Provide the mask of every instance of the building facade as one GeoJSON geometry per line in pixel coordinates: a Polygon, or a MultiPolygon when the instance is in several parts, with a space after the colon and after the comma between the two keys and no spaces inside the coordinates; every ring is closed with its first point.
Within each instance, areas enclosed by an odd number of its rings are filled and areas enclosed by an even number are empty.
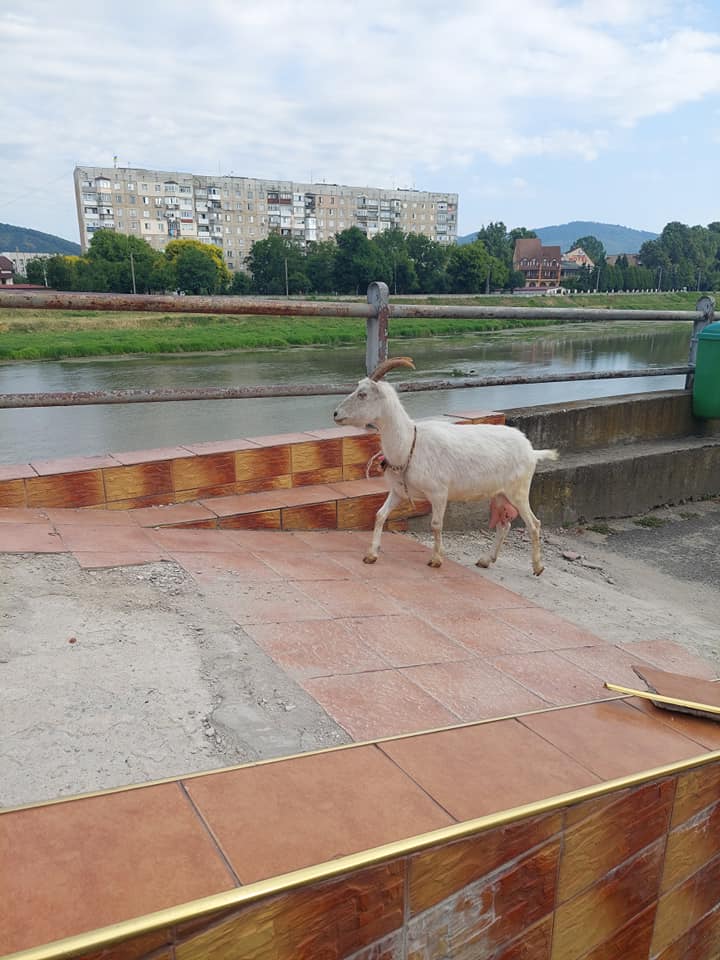
{"type": "Polygon", "coordinates": [[[575,264],[579,267],[586,267],[590,269],[594,269],[594,262],[584,250],[582,247],[576,247],[564,254],[563,260],[575,264]]]}
{"type": "Polygon", "coordinates": [[[47,259],[57,255],[53,253],[43,253],[23,251],[6,251],[0,253],[0,257],[7,258],[12,263],[16,275],[26,276],[27,270],[27,265],[30,261],[35,260],[47,259]]]}
{"type": "Polygon", "coordinates": [[[0,255],[0,286],[12,285],[14,276],[14,266],[10,259],[3,255],[0,255]]]}
{"type": "Polygon", "coordinates": [[[163,249],[170,239],[189,238],[220,246],[230,269],[240,269],[253,244],[274,232],[303,244],[330,239],[338,232],[356,226],[372,237],[387,229],[398,228],[406,232],[420,233],[442,243],[454,243],[457,235],[458,195],[401,189],[392,190],[321,183],[312,184],[228,176],[215,177],[174,172],[118,167],[103,168],[82,166],[74,170],[75,191],[82,249],[86,250],[95,230],[108,229],[144,238],[156,249],[163,249]]]}
{"type": "Polygon", "coordinates": [[[513,256],[513,270],[524,272],[526,288],[539,288],[556,287],[560,285],[561,265],[561,249],[559,245],[543,246],[540,238],[524,238],[516,240],[513,256]]]}

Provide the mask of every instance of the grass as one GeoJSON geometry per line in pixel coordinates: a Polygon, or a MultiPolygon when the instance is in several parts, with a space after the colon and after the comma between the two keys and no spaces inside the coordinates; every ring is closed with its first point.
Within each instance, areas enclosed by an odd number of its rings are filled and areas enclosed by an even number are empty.
{"type": "Polygon", "coordinates": [[[633,519],[633,523],[639,526],[647,528],[658,528],[663,526],[669,522],[668,519],[650,515],[645,516],[633,519]]]}
{"type": "Polygon", "coordinates": [[[586,530],[600,534],[607,535],[615,534],[617,531],[604,521],[599,521],[587,526],[586,530]]]}
{"type": "MultiPolygon", "coordinates": [[[[70,358],[229,351],[321,345],[347,345],[365,342],[365,323],[362,319],[174,314],[145,312],[61,311],[3,308],[0,300],[0,361],[56,360],[70,358]]],[[[636,295],[514,299],[509,297],[427,298],[430,304],[540,306],[586,306],[637,309],[691,309],[695,301],[694,294],[636,295]]],[[[557,325],[568,321],[546,319],[397,319],[390,320],[390,333],[393,338],[416,338],[557,325]]]]}

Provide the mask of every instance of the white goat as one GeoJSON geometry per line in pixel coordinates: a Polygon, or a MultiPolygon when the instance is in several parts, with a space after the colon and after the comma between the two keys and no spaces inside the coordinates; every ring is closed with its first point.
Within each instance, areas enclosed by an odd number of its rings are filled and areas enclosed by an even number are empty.
{"type": "Polygon", "coordinates": [[[361,427],[374,426],[380,433],[389,496],[377,512],[372,541],[364,562],[373,563],[377,560],[383,526],[390,512],[406,499],[428,499],[432,508],[431,526],[434,536],[434,549],[428,565],[439,568],[443,558],[442,527],[448,501],[491,500],[491,526],[496,526],[495,542],[488,556],[477,561],[478,566],[487,567],[496,560],[513,518],[520,514],[531,536],[533,573],[539,576],[543,571],[540,540],[540,522],[531,510],[528,495],[538,460],[558,458],[555,450],[534,450],[526,436],[517,429],[499,425],[465,425],[432,421],[414,422],[405,411],[394,388],[380,380],[388,371],[398,366],[415,367],[410,358],[395,358],[381,363],[371,376],[361,379],[355,391],[343,400],[334,412],[335,423],[361,427]]]}

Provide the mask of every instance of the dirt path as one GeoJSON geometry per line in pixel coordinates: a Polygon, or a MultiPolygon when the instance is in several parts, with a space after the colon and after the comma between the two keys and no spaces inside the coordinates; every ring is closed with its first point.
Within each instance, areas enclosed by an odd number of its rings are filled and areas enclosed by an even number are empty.
{"type": "Polygon", "coordinates": [[[70,555],[0,555],[0,807],[143,781],[334,745],[349,739],[308,694],[296,684],[225,614],[206,600],[198,584],[177,565],[169,563],[96,571],[82,571],[70,555]]]}

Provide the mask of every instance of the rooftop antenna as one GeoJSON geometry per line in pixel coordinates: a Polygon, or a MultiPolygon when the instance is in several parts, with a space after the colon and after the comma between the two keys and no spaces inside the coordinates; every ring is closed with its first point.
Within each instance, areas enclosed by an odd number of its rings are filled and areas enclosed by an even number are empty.
{"type": "Polygon", "coordinates": [[[113,155],[113,164],[115,169],[117,169],[118,163],[118,157],[117,155],[113,155]]]}

